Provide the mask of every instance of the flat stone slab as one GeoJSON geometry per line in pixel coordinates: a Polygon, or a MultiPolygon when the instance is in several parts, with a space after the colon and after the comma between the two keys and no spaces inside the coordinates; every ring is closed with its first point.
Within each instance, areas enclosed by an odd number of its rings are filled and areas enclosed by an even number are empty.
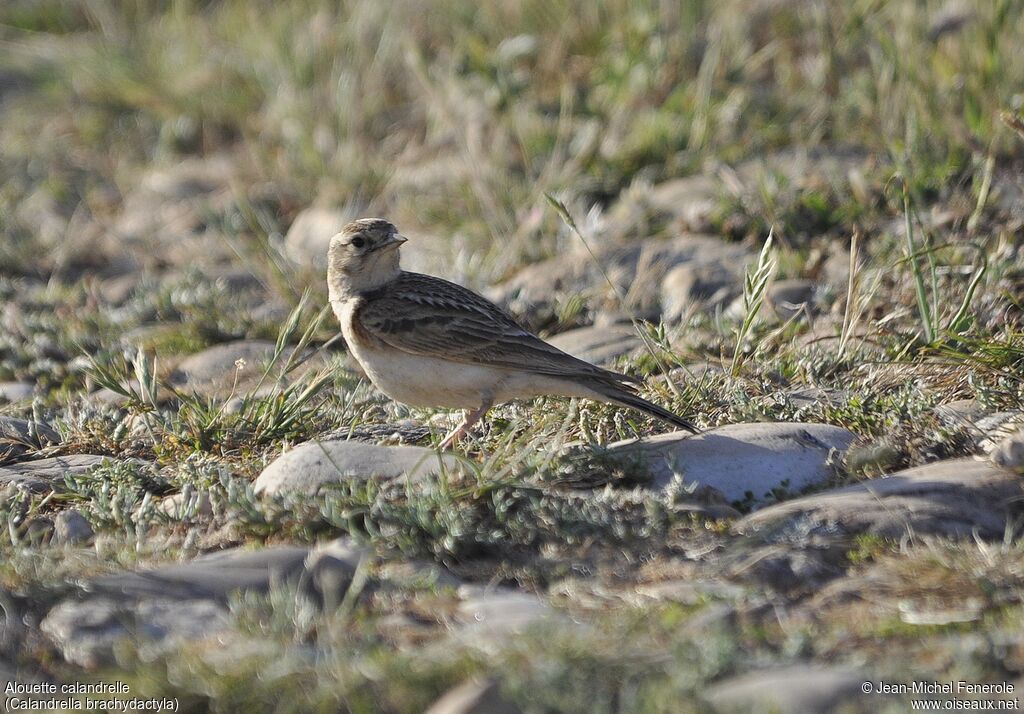
{"type": "Polygon", "coordinates": [[[221,394],[231,391],[233,384],[237,393],[242,393],[262,375],[266,364],[272,357],[275,351],[275,343],[268,340],[241,340],[211,347],[184,359],[171,374],[168,382],[179,390],[192,391],[202,394],[221,394]],[[239,360],[245,363],[239,371],[239,360]]]}
{"type": "Polygon", "coordinates": [[[609,447],[610,454],[627,458],[635,457],[650,471],[651,488],[664,489],[678,475],[688,483],[696,483],[718,490],[729,502],[746,501],[758,502],[770,498],[780,489],[790,492],[798,492],[812,485],[827,481],[834,474],[829,460],[848,449],[856,435],[840,427],[811,423],[754,423],[730,425],[694,435],[678,431],[645,439],[616,442],[609,447]]]}
{"type": "Polygon", "coordinates": [[[154,655],[172,648],[180,642],[208,637],[229,628],[231,620],[226,607],[209,600],[194,600],[150,599],[130,605],[107,598],[94,598],[82,601],[68,600],[52,608],[41,624],[41,629],[57,646],[66,661],[88,669],[113,664],[117,644],[127,639],[140,645],[140,653],[154,655]]]}
{"type": "Polygon", "coordinates": [[[1007,524],[1021,507],[1022,483],[1018,476],[987,461],[965,458],[929,464],[850,486],[814,494],[768,507],[747,516],[735,524],[734,529],[741,534],[761,533],[778,540],[804,539],[813,535],[852,535],[868,533],[897,539],[907,534],[970,537],[974,534],[988,538],[1003,538],[1007,524]]]}
{"type": "Polygon", "coordinates": [[[612,325],[604,327],[590,326],[567,331],[548,338],[548,342],[571,355],[593,364],[605,365],[622,356],[634,354],[645,348],[643,342],[632,325],[612,325]]]}
{"type": "Polygon", "coordinates": [[[459,588],[458,593],[461,599],[454,617],[455,624],[460,625],[459,636],[484,646],[492,646],[542,623],[552,623],[564,620],[551,606],[534,594],[510,589],[490,589],[474,585],[466,585],[459,588]]]}
{"type": "Polygon", "coordinates": [[[256,494],[271,495],[292,492],[314,494],[326,485],[376,477],[388,480],[406,476],[415,480],[421,480],[441,473],[442,469],[455,469],[459,462],[455,457],[417,446],[382,446],[354,441],[338,441],[307,442],[283,454],[265,468],[256,480],[254,486],[256,494]]]}
{"type": "Polygon", "coordinates": [[[1005,436],[1002,440],[995,444],[990,454],[991,461],[1002,468],[1020,473],[1024,472],[1024,428],[1005,436]]]}
{"type": "Polygon", "coordinates": [[[92,579],[83,586],[87,592],[122,599],[162,598],[179,600],[200,599],[226,599],[231,593],[242,590],[264,592],[273,582],[289,582],[302,572],[311,548],[300,546],[283,546],[252,550],[235,549],[199,557],[187,563],[167,565],[143,571],[113,574],[92,579]]]}
{"type": "Polygon", "coordinates": [[[0,382],[0,402],[15,402],[30,399],[34,391],[34,384],[26,382],[11,381],[7,382],[0,382]]]}
{"type": "MultiPolygon", "coordinates": [[[[64,489],[64,480],[67,475],[77,476],[87,473],[94,468],[108,463],[126,461],[107,456],[83,454],[76,454],[32,461],[25,461],[0,467],[0,488],[10,484],[37,493],[44,493],[51,490],[60,491],[64,489]]],[[[130,461],[143,465],[148,462],[132,459],[130,461]]]]}
{"type": "Polygon", "coordinates": [[[978,422],[992,412],[976,399],[961,399],[938,406],[932,411],[936,418],[945,425],[970,429],[975,429],[978,422]]]}
{"type": "Polygon", "coordinates": [[[72,508],[60,512],[55,519],[53,536],[51,542],[56,545],[64,545],[71,546],[83,544],[93,538],[94,532],[90,523],[81,512],[76,509],[72,508]]]}
{"type": "MultiPolygon", "coordinates": [[[[849,668],[806,664],[768,670],[757,671],[732,677],[717,683],[707,689],[703,696],[716,712],[797,712],[812,714],[842,711],[841,705],[855,702],[864,695],[861,689],[864,682],[871,679],[863,673],[849,668]]],[[[877,705],[882,702],[873,693],[868,701],[877,705]]]]}
{"type": "Polygon", "coordinates": [[[236,592],[265,592],[276,586],[292,585],[319,607],[334,609],[341,603],[367,550],[344,538],[314,546],[281,546],[252,550],[234,549],[200,557],[185,563],[167,565],[137,572],[119,573],[93,578],[82,585],[81,598],[65,600],[51,609],[40,627],[54,641],[68,661],[88,668],[111,663],[115,648],[122,639],[130,642],[142,652],[159,653],[188,640],[199,640],[226,630],[231,625],[226,602],[236,592]]]}
{"type": "Polygon", "coordinates": [[[712,309],[725,306],[742,293],[742,273],[743,263],[739,261],[724,261],[699,264],[685,263],[677,266],[667,273],[661,283],[660,296],[663,319],[672,322],[677,322],[691,310],[704,309],[712,309]]]}
{"type": "Polygon", "coordinates": [[[815,295],[818,290],[818,285],[814,281],[805,279],[778,280],[770,285],[765,296],[769,306],[781,320],[787,320],[803,312],[810,312],[814,306],[815,295]]]}
{"type": "Polygon", "coordinates": [[[350,212],[342,209],[315,207],[309,207],[298,213],[288,230],[285,238],[284,247],[285,255],[298,264],[322,268],[326,267],[327,253],[330,239],[348,223],[358,217],[350,212]]]}

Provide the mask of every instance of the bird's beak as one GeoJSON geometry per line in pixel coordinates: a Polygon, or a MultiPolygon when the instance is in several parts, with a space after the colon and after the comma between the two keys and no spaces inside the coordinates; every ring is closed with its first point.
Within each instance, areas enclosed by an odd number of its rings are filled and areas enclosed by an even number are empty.
{"type": "Polygon", "coordinates": [[[378,246],[381,250],[388,250],[396,248],[409,240],[400,234],[394,234],[378,246]]]}

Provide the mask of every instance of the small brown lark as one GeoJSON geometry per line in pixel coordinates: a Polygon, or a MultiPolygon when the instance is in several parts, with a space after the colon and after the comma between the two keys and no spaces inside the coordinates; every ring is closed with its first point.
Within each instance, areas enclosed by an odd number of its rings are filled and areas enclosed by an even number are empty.
{"type": "Polygon", "coordinates": [[[690,422],[640,397],[633,386],[639,379],[597,367],[559,350],[523,328],[490,301],[461,286],[435,277],[401,270],[399,248],[406,240],[389,221],[373,218],[351,222],[331,239],[328,255],[328,283],[331,306],[339,320],[350,351],[374,385],[392,399],[412,406],[466,409],[464,421],[440,444],[445,449],[459,440],[494,404],[546,395],[587,398],[633,407],[686,430],[697,432],[690,422]]]}

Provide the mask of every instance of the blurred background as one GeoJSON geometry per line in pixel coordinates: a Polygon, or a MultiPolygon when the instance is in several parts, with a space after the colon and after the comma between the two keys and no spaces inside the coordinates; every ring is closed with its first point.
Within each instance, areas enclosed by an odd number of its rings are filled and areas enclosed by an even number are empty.
{"type": "MultiPolygon", "coordinates": [[[[6,618],[0,668],[65,677],[132,672],[133,691],[178,695],[193,708],[227,711],[255,702],[278,711],[417,711],[466,680],[480,698],[502,693],[526,711],[675,711],[712,706],[697,696],[718,686],[717,707],[742,709],[766,693],[819,692],[819,699],[775,699],[777,711],[830,710],[866,679],[929,672],[941,677],[1020,678],[1023,556],[1012,511],[1019,494],[1020,442],[1002,441],[1024,422],[1022,303],[1024,283],[1024,3],[1019,0],[578,0],[346,0],[2,0],[0,11],[0,483],[0,586],[6,618]],[[328,240],[349,219],[386,216],[407,236],[403,264],[480,290],[566,351],[646,378],[644,395],[710,429],[725,425],[763,471],[744,473],[712,453],[688,478],[727,474],[734,492],[685,485],[667,465],[658,484],[606,454],[607,444],[665,428],[608,405],[543,401],[497,408],[461,462],[472,472],[435,491],[354,479],[320,500],[258,498],[251,487],[290,447],[325,435],[366,441],[377,463],[391,462],[396,442],[427,446],[449,419],[443,411],[401,407],[372,390],[346,358],[325,305],[324,262],[328,240]],[[188,600],[224,575],[195,556],[237,546],[302,560],[326,538],[350,537],[395,561],[339,578],[359,584],[335,611],[274,591],[144,610],[168,594],[129,578],[134,571],[169,563],[188,600]],[[914,467],[940,469],[893,507],[831,499],[818,531],[801,515],[772,537],[760,530],[803,489],[851,489],[914,467]],[[110,645],[128,611],[161,645],[128,655],[110,645]],[[470,628],[482,611],[512,628],[541,621],[540,635],[508,640],[470,628]],[[171,652],[165,642],[218,632],[230,618],[236,640],[171,652]],[[105,610],[76,588],[107,576],[92,592],[135,593],[105,610]],[[552,609],[589,625],[569,632],[553,628],[552,609]],[[402,568],[433,575],[434,589],[422,587],[402,568]],[[756,671],[777,664],[794,668],[757,680],[756,671]],[[789,479],[799,465],[814,472],[809,483],[789,479]]],[[[344,544],[332,565],[363,561],[344,544]]]]}
{"type": "MultiPolygon", "coordinates": [[[[849,240],[850,227],[887,200],[877,179],[901,173],[922,200],[961,192],[971,202],[988,158],[1020,158],[1020,143],[998,120],[999,110],[1019,111],[1023,57],[1016,51],[1022,12],[1018,2],[914,2],[763,0],[740,2],[393,2],[65,2],[8,0],[0,11],[3,45],[3,254],[6,271],[78,275],[92,260],[104,275],[118,270],[107,251],[145,266],[220,259],[233,240],[238,251],[255,251],[260,240],[301,260],[314,245],[282,238],[303,210],[314,205],[345,217],[383,214],[430,246],[453,272],[480,285],[497,282],[521,265],[555,254],[572,238],[542,196],[554,192],[581,218],[646,198],[650,185],[697,174],[711,179],[691,191],[711,201],[692,226],[736,240],[764,235],[770,224],[785,241],[805,246],[824,236],[849,240]],[[792,152],[816,150],[839,163],[813,183],[792,152]],[[167,198],[192,206],[201,195],[203,220],[175,213],[167,198]],[[765,157],[777,159],[762,176],[729,177],[765,157]],[[173,240],[148,243],[159,231],[173,233],[173,240]]],[[[611,232],[648,236],[653,229],[618,225],[611,232]]],[[[315,235],[328,214],[313,214],[308,234],[315,235]]]]}

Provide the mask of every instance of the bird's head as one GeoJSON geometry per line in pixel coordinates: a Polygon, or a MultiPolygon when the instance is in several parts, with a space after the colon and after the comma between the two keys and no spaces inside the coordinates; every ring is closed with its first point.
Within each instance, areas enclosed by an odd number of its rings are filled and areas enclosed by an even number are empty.
{"type": "Polygon", "coordinates": [[[345,295],[356,294],[379,287],[394,279],[400,271],[399,262],[399,247],[408,240],[399,234],[395,226],[386,220],[377,218],[356,219],[331,238],[328,254],[328,283],[332,294],[345,295]]]}

